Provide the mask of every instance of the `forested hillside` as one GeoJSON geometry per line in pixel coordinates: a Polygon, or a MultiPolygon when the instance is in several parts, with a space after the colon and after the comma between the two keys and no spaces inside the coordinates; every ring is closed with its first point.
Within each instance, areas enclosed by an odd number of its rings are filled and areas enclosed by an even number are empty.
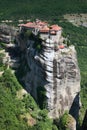
{"type": "Polygon", "coordinates": [[[47,0],[49,1],[45,0],[18,0],[12,1],[14,0],[0,0],[0,20],[3,19],[9,19],[13,20],[12,19],[16,20],[16,18],[20,19],[29,18],[38,18],[36,17],[43,18],[54,18],[58,17],[58,15],[69,13],[83,13],[81,12],[86,13],[87,11],[87,0],[47,0]]]}
{"type": "Polygon", "coordinates": [[[16,78],[12,73],[10,69],[6,69],[3,74],[4,75],[0,76],[0,130],[33,130],[52,130],[52,128],[56,128],[55,124],[54,126],[52,120],[48,119],[47,114],[47,110],[40,110],[39,108],[32,97],[31,98],[30,94],[26,93],[25,92],[21,85],[18,82],[16,78]]]}

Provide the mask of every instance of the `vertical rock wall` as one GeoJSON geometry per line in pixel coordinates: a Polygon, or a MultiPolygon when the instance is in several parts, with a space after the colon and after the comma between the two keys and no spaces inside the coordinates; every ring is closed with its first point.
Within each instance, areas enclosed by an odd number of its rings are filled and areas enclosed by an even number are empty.
{"type": "Polygon", "coordinates": [[[36,42],[32,40],[28,40],[26,43],[27,48],[26,49],[26,56],[28,65],[30,69],[29,70],[26,75],[23,79],[25,83],[26,87],[27,90],[32,94],[34,98],[38,101],[38,91],[43,88],[45,89],[45,98],[44,98],[42,94],[41,100],[45,99],[45,104],[46,107],[49,111],[49,117],[53,118],[57,118],[65,112],[66,110],[69,111],[72,116],[76,119],[78,115],[79,109],[79,103],[80,81],[80,71],[78,67],[76,52],[76,51],[74,47],[75,46],[65,47],[64,48],[55,50],[55,46],[58,46],[58,44],[59,43],[62,44],[64,43],[60,43],[61,39],[61,36],[60,38],[60,42],[59,40],[58,43],[55,43],[50,39],[49,39],[42,41],[41,46],[42,46],[40,52],[35,48],[33,46],[35,43],[36,42]],[[38,88],[39,86],[39,90],[38,88]]]}

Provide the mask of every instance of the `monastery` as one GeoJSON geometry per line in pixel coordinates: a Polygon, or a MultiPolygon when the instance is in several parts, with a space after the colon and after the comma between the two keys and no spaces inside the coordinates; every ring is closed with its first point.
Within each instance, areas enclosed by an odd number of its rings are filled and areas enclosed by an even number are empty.
{"type": "MultiPolygon", "coordinates": [[[[46,40],[48,43],[49,39],[50,41],[55,43],[59,45],[59,41],[61,40],[59,40],[61,36],[62,30],[62,28],[60,26],[56,25],[52,25],[50,26],[47,22],[39,21],[41,20],[37,20],[34,22],[29,22],[25,24],[21,24],[20,27],[21,32],[23,29],[27,29],[31,30],[31,31],[36,37],[39,33],[41,39],[44,40],[46,40]]],[[[59,47],[63,49],[65,47],[63,45],[59,47]]]]}

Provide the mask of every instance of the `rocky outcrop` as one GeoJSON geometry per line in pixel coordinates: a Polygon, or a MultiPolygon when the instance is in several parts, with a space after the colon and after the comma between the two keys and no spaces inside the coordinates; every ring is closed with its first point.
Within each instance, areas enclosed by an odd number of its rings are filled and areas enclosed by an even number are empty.
{"type": "Polygon", "coordinates": [[[61,48],[58,47],[58,46],[63,44],[61,39],[64,39],[60,37],[58,43],[53,43],[55,42],[50,39],[42,40],[40,49],[38,52],[38,49],[34,47],[34,44],[36,44],[34,40],[30,40],[26,41],[25,46],[26,44],[26,51],[25,55],[29,69],[26,74],[27,75],[23,77],[23,80],[26,86],[26,88],[33,96],[37,101],[40,100],[41,100],[41,102],[45,103],[45,107],[49,110],[49,117],[54,118],[54,119],[59,117],[61,115],[66,111],[70,111],[68,112],[76,119],[78,115],[79,109],[79,103],[80,81],[80,71],[78,67],[76,51],[74,47],[75,46],[68,46],[70,47],[65,46],[61,48]],[[41,94],[42,94],[42,96],[38,97],[38,93],[41,94]],[[43,87],[44,89],[44,94],[42,93],[43,87]]]}
{"type": "Polygon", "coordinates": [[[27,60],[30,70],[23,79],[26,85],[27,90],[33,95],[36,100],[38,100],[37,91],[37,89],[40,85],[40,87],[44,87],[46,91],[46,107],[48,108],[49,112],[49,116],[53,118],[56,118],[63,114],[66,110],[70,111],[71,114],[76,117],[79,110],[79,101],[80,83],[80,72],[78,66],[77,60],[76,53],[74,46],[67,47],[63,49],[60,49],[57,51],[54,50],[54,43],[50,43],[42,41],[42,47],[43,45],[41,52],[39,53],[32,47],[34,43],[33,41],[28,41],[29,45],[29,46],[27,49],[27,60]],[[74,114],[71,113],[75,112],[74,113],[74,114]],[[76,112],[74,111],[77,110],[76,112]],[[74,107],[74,109],[72,108],[74,107]],[[78,111],[77,109],[78,107],[78,111]],[[74,106],[73,105],[74,103],[74,106]]]}
{"type": "Polygon", "coordinates": [[[5,24],[1,24],[0,27],[0,41],[7,43],[11,43],[9,42],[14,41],[15,37],[17,33],[17,29],[15,27],[9,26],[5,24]]]}

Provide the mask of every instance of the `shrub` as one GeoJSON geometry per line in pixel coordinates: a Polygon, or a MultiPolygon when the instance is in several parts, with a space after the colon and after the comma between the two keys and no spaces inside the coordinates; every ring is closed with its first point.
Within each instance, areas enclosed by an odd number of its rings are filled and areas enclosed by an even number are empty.
{"type": "Polygon", "coordinates": [[[62,117],[60,117],[58,125],[59,130],[70,130],[70,127],[72,127],[72,123],[75,121],[73,117],[69,114],[66,112],[65,112],[62,117]]]}

